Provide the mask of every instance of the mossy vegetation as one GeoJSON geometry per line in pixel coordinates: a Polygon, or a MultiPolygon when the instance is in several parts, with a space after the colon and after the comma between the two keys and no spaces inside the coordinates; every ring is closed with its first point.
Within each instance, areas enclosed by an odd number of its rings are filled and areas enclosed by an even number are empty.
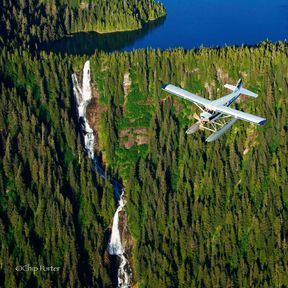
{"type": "Polygon", "coordinates": [[[287,184],[286,178],[287,162],[287,118],[288,48],[286,43],[273,44],[265,42],[255,47],[228,47],[220,49],[205,49],[187,51],[179,49],[165,51],[153,50],[139,50],[128,54],[116,53],[92,57],[94,62],[93,73],[97,84],[100,74],[102,83],[110,83],[101,87],[106,100],[101,105],[109,105],[113,118],[105,130],[110,156],[110,168],[123,179],[128,196],[127,211],[129,218],[129,226],[136,241],[136,246],[133,253],[137,281],[140,287],[225,287],[230,285],[242,287],[270,287],[287,285],[286,244],[287,225],[282,221],[287,217],[287,184]],[[201,132],[188,136],[183,133],[194,121],[191,116],[198,110],[191,104],[161,91],[161,84],[172,83],[211,99],[219,98],[229,92],[222,86],[226,83],[234,83],[243,77],[244,85],[260,95],[257,99],[242,97],[236,108],[268,118],[267,126],[261,127],[239,121],[221,138],[212,144],[204,143],[208,133],[201,132]],[[122,130],[148,128],[147,144],[139,145],[135,143],[128,149],[124,148],[121,140],[122,130]],[[131,74],[131,92],[125,97],[123,89],[123,77],[126,72],[131,74]],[[103,60],[105,64],[105,71],[98,70],[103,60]],[[113,76],[115,62],[119,64],[113,76]]]}

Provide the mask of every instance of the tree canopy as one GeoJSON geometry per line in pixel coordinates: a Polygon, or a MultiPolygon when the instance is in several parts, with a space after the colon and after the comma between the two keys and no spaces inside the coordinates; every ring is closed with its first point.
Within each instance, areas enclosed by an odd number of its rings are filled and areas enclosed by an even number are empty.
{"type": "Polygon", "coordinates": [[[14,0],[1,0],[0,3],[2,14],[0,21],[1,26],[0,33],[0,45],[14,48],[20,45],[29,46],[34,46],[40,43],[58,39],[68,34],[83,31],[94,31],[102,33],[140,29],[145,23],[166,15],[165,7],[160,3],[155,3],[154,0],[136,0],[122,1],[112,0],[108,1],[100,0],[96,0],[84,2],[79,0],[73,1],[38,0],[34,1],[14,0]]]}

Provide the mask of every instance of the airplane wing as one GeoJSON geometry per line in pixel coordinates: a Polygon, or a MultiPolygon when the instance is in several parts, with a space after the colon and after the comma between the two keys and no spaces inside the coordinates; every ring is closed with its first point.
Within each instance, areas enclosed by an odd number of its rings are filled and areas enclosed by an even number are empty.
{"type": "Polygon", "coordinates": [[[198,96],[185,90],[175,86],[171,84],[168,84],[161,87],[162,89],[163,90],[170,93],[180,97],[191,102],[194,102],[202,106],[206,107],[206,106],[211,104],[213,102],[200,96],[198,96]]]}
{"type": "Polygon", "coordinates": [[[261,117],[257,116],[247,113],[228,107],[224,106],[216,106],[210,105],[210,107],[206,107],[209,109],[220,112],[224,114],[229,115],[236,118],[259,125],[264,125],[267,121],[266,119],[261,117]]]}

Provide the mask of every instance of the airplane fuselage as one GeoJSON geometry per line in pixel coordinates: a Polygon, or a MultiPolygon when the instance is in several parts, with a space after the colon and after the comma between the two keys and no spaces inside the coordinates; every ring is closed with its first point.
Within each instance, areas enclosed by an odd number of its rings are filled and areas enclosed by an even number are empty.
{"type": "MultiPolygon", "coordinates": [[[[219,112],[215,112],[208,109],[205,109],[200,115],[201,120],[206,121],[208,122],[217,120],[223,113],[219,112]]],[[[233,97],[223,105],[229,107],[232,103],[236,101],[236,100],[240,95],[240,93],[236,91],[234,92],[236,96],[233,97]]],[[[229,96],[228,94],[227,96],[229,96]]]]}

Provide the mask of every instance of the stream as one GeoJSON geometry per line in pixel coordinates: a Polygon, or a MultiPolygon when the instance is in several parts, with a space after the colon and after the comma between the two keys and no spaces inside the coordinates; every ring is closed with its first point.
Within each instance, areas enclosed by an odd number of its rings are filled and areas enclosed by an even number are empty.
{"type": "Polygon", "coordinates": [[[129,261],[122,244],[119,227],[119,212],[125,212],[125,206],[126,202],[125,197],[125,192],[121,184],[111,177],[106,175],[104,169],[100,166],[94,153],[95,135],[86,118],[86,108],[92,98],[91,80],[90,71],[90,62],[89,60],[85,62],[82,74],[82,83],[79,83],[79,80],[76,74],[72,74],[73,90],[77,103],[78,120],[81,126],[82,136],[83,134],[85,149],[88,156],[92,161],[96,172],[112,184],[116,198],[118,202],[118,207],[114,215],[110,240],[108,244],[108,251],[109,255],[113,255],[119,257],[119,265],[117,275],[118,283],[118,287],[132,287],[132,272],[129,261]]]}

